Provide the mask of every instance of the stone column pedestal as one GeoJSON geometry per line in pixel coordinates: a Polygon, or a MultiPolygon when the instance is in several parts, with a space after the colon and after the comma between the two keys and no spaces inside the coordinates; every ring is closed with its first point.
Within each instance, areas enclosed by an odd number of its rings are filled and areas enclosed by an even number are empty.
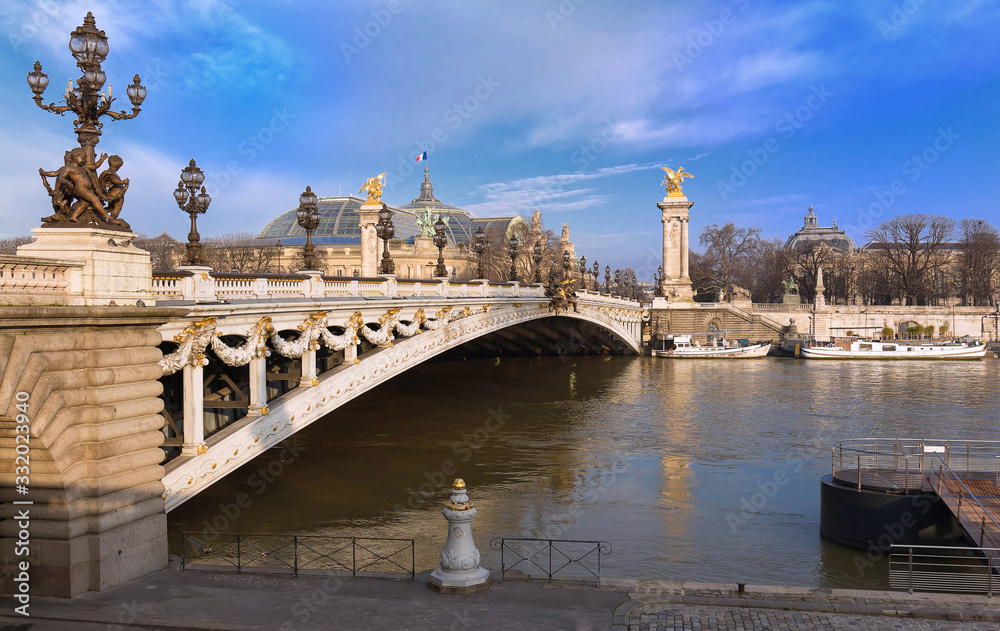
{"type": "Polygon", "coordinates": [[[36,237],[35,241],[18,247],[18,256],[65,260],[83,264],[82,274],[72,282],[80,282],[80,287],[68,287],[70,293],[82,293],[84,306],[104,306],[113,301],[119,306],[136,304],[141,300],[147,307],[155,304],[152,288],[152,269],[149,253],[134,246],[131,242],[137,237],[134,233],[88,227],[68,228],[36,228],[31,231],[36,237]]]}
{"type": "Polygon", "coordinates": [[[379,219],[378,214],[384,207],[384,202],[369,202],[362,205],[357,211],[360,219],[361,235],[361,267],[360,272],[361,276],[370,278],[378,275],[378,268],[381,254],[376,229],[376,225],[379,219]]]}
{"type": "Polygon", "coordinates": [[[490,570],[480,567],[480,554],[473,541],[471,523],[477,512],[476,508],[469,502],[464,481],[456,478],[453,485],[451,500],[445,507],[442,512],[449,525],[448,537],[440,558],[440,567],[433,571],[428,581],[428,587],[441,593],[469,593],[488,589],[493,584],[490,570]]]}
{"type": "Polygon", "coordinates": [[[192,275],[184,279],[184,299],[200,303],[217,301],[215,283],[214,278],[211,276],[212,268],[207,266],[181,266],[176,269],[180,271],[188,272],[192,275]]]}
{"type": "Polygon", "coordinates": [[[689,273],[689,210],[694,204],[684,196],[671,193],[656,205],[661,211],[661,221],[663,225],[663,263],[664,277],[661,283],[662,294],[671,302],[693,302],[693,295],[689,273]]]}

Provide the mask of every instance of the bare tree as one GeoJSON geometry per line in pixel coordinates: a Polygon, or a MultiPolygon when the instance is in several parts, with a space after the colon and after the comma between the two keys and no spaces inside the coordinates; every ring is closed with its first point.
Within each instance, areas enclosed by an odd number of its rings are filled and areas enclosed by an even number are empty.
{"type": "Polygon", "coordinates": [[[890,274],[897,281],[899,293],[909,305],[916,305],[920,297],[929,298],[934,282],[933,272],[940,270],[944,263],[944,249],[951,238],[955,227],[955,220],[946,217],[917,213],[893,217],[868,231],[870,243],[867,248],[878,267],[890,274]]]}
{"type": "Polygon", "coordinates": [[[991,305],[996,298],[1000,271],[1000,232],[987,221],[976,219],[963,219],[960,223],[959,251],[955,268],[956,289],[964,305],[991,305]]]}
{"type": "Polygon", "coordinates": [[[12,255],[16,254],[17,248],[18,246],[27,244],[32,242],[33,238],[29,236],[21,236],[19,237],[12,237],[0,238],[0,254],[8,254],[12,255]]]}
{"type": "Polygon", "coordinates": [[[274,271],[277,254],[277,247],[258,239],[250,232],[233,232],[217,237],[208,238],[203,241],[204,252],[213,270],[221,272],[260,273],[268,273],[274,271]]]}
{"type": "Polygon", "coordinates": [[[824,269],[825,281],[829,298],[832,303],[852,304],[858,293],[858,258],[855,252],[834,252],[831,257],[829,278],[826,274],[827,269],[824,269]]]}
{"type": "Polygon", "coordinates": [[[893,287],[896,286],[890,274],[880,268],[870,256],[860,256],[855,259],[855,287],[857,295],[861,298],[863,304],[873,305],[882,304],[890,304],[892,300],[893,287]]]}
{"type": "Polygon", "coordinates": [[[828,244],[821,242],[814,242],[800,248],[789,248],[786,253],[785,262],[785,272],[794,279],[798,286],[800,295],[806,303],[810,303],[814,301],[816,294],[816,287],[819,269],[823,267],[825,282],[831,270],[835,252],[828,244]]]}
{"type": "Polygon", "coordinates": [[[740,275],[741,279],[738,284],[750,290],[754,302],[769,302],[780,299],[783,293],[784,261],[786,254],[780,239],[776,238],[769,240],[758,240],[753,251],[748,256],[746,265],[740,275]]]}
{"type": "Polygon", "coordinates": [[[692,282],[692,287],[695,302],[711,302],[718,301],[721,297],[721,291],[713,279],[712,269],[715,261],[709,255],[691,251],[689,255],[689,275],[692,282]]]}
{"type": "Polygon", "coordinates": [[[138,233],[132,244],[137,247],[150,253],[153,270],[172,270],[183,255],[184,245],[165,232],[155,237],[149,237],[143,233],[138,233]]]}
{"type": "MultiPolygon", "coordinates": [[[[483,255],[484,266],[487,279],[496,282],[505,282],[509,280],[511,265],[508,238],[504,230],[488,229],[486,250],[483,255]]],[[[520,282],[533,283],[535,278],[535,264],[532,258],[534,244],[531,240],[529,232],[520,225],[514,230],[519,242],[516,264],[517,278],[520,282]]],[[[558,239],[552,230],[542,230],[541,241],[543,246],[542,273],[543,280],[547,278],[555,260],[560,255],[557,251],[558,239]]],[[[478,255],[472,253],[472,262],[467,271],[460,276],[466,280],[478,277],[478,255]]],[[[561,258],[559,264],[561,270],[561,258]]]]}
{"type": "Polygon", "coordinates": [[[748,228],[738,227],[732,222],[728,222],[721,227],[716,224],[704,228],[699,238],[700,243],[706,247],[706,255],[710,262],[702,272],[706,280],[719,289],[721,294],[727,299],[732,295],[732,287],[736,281],[742,266],[746,265],[752,254],[759,246],[761,228],[748,228]]]}

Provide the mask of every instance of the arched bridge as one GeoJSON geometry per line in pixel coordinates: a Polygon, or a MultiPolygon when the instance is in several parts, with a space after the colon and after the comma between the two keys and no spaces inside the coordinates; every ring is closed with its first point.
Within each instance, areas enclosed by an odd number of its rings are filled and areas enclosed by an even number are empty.
{"type": "Polygon", "coordinates": [[[435,356],[460,347],[473,354],[608,353],[639,353],[643,315],[637,301],[587,291],[577,292],[577,305],[555,310],[539,285],[383,279],[316,279],[315,293],[309,294],[310,285],[282,286],[282,279],[216,276],[212,296],[202,291],[204,302],[195,302],[193,288],[158,280],[159,306],[189,305],[189,313],[160,327],[165,344],[162,362],[168,451],[175,455],[165,466],[163,498],[168,512],[258,455],[366,391],[435,356]]]}

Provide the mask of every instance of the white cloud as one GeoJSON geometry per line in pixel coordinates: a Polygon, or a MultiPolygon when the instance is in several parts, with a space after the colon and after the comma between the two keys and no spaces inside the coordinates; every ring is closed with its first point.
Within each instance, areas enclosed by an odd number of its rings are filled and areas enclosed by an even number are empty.
{"type": "Polygon", "coordinates": [[[611,196],[599,193],[593,188],[574,188],[577,184],[598,179],[613,177],[637,171],[656,168],[657,164],[626,164],[585,172],[567,173],[533,177],[486,184],[478,187],[485,201],[466,205],[466,209],[479,216],[505,216],[537,207],[544,212],[562,212],[582,210],[603,205],[611,200],[611,196]]]}

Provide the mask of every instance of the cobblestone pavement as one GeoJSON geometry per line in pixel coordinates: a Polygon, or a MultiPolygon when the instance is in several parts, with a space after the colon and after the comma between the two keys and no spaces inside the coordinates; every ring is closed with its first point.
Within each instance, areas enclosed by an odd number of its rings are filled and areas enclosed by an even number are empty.
{"type": "Polygon", "coordinates": [[[629,631],[697,631],[701,630],[724,631],[762,630],[785,631],[841,630],[888,631],[931,631],[944,630],[967,631],[998,631],[1000,624],[991,622],[966,622],[943,620],[915,619],[867,615],[855,615],[801,611],[780,611],[757,609],[670,604],[658,611],[642,612],[637,616],[633,613],[633,623],[628,626],[629,631]]]}

